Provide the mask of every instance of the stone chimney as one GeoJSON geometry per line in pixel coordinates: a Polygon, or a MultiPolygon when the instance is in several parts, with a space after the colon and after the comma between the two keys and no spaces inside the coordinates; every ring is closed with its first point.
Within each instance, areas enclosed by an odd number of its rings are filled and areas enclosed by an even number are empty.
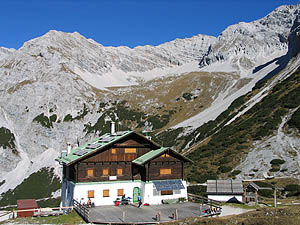
{"type": "Polygon", "coordinates": [[[72,150],[71,145],[70,143],[69,143],[67,143],[67,154],[70,154],[71,152],[71,148],[72,150]]]}
{"type": "Polygon", "coordinates": [[[115,122],[111,121],[111,135],[115,135],[116,131],[115,130],[115,122]]]}

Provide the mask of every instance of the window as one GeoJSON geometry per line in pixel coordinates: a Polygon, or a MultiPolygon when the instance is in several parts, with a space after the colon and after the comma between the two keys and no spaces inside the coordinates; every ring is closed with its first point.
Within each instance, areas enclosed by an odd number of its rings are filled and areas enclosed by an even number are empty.
{"type": "Polygon", "coordinates": [[[170,155],[166,153],[162,155],[160,156],[164,158],[166,157],[170,157],[170,155]]]}
{"type": "Polygon", "coordinates": [[[157,191],[156,187],[154,185],[153,192],[153,196],[159,196],[160,195],[160,191],[157,191]]]}
{"type": "Polygon", "coordinates": [[[136,153],[136,148],[125,148],[125,153],[136,153]]]}
{"type": "Polygon", "coordinates": [[[116,154],[116,149],[111,149],[111,153],[114,154],[116,154]]]}
{"type": "Polygon", "coordinates": [[[94,190],[89,190],[88,193],[88,198],[94,198],[94,190]]]}
{"type": "Polygon", "coordinates": [[[109,197],[109,189],[105,189],[104,191],[103,189],[103,197],[109,197]]]}
{"type": "Polygon", "coordinates": [[[109,174],[109,170],[107,169],[103,169],[102,172],[103,177],[104,176],[108,176],[109,174]]]}
{"type": "Polygon", "coordinates": [[[173,193],[174,194],[181,194],[181,190],[179,188],[178,190],[174,190],[173,193]]]}
{"type": "Polygon", "coordinates": [[[118,197],[119,196],[123,196],[124,192],[124,190],[122,189],[118,189],[117,192],[118,197]]]}
{"type": "Polygon", "coordinates": [[[122,176],[123,174],[123,169],[122,168],[118,168],[117,170],[117,174],[118,176],[122,176]]]}
{"type": "Polygon", "coordinates": [[[172,174],[172,169],[160,169],[160,175],[168,175],[172,174]]]}
{"type": "Polygon", "coordinates": [[[89,177],[93,177],[94,175],[94,170],[92,169],[87,169],[87,176],[89,177]]]}
{"type": "Polygon", "coordinates": [[[166,191],[161,191],[161,195],[173,195],[173,191],[171,190],[164,190],[166,191]]]}

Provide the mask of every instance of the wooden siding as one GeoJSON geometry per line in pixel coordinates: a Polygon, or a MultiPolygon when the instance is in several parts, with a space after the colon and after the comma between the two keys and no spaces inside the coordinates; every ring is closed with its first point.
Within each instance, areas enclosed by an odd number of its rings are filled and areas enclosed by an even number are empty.
{"type": "Polygon", "coordinates": [[[137,135],[133,135],[117,143],[106,147],[108,148],[97,152],[79,161],[64,169],[65,177],[76,182],[100,182],[107,181],[130,180],[141,180],[146,181],[155,180],[178,179],[183,179],[183,161],[179,160],[177,155],[167,151],[166,157],[159,156],[151,160],[144,165],[140,166],[131,163],[132,161],[141,156],[158,147],[137,135]],[[160,169],[172,169],[172,174],[160,174],[160,169]],[[108,169],[108,175],[103,175],[103,169],[108,169]],[[94,176],[88,176],[88,169],[94,171],[89,174],[94,176]],[[130,153],[125,153],[125,148],[130,149],[130,153]],[[122,175],[117,175],[118,168],[120,173],[122,168],[122,175]],[[136,149],[136,153],[131,149],[136,149]]]}
{"type": "Polygon", "coordinates": [[[151,150],[150,148],[140,147],[141,148],[136,148],[136,153],[125,153],[125,147],[120,147],[114,146],[110,148],[101,152],[98,152],[83,160],[81,162],[89,163],[98,162],[130,162],[132,161],[151,150]]]}
{"type": "MultiPolygon", "coordinates": [[[[132,164],[129,162],[106,162],[102,163],[79,163],[78,166],[78,182],[92,182],[111,181],[110,177],[112,176],[116,176],[116,180],[131,180],[132,178],[132,164]],[[94,176],[92,177],[87,175],[87,169],[93,169],[94,171],[94,176]],[[108,169],[108,175],[103,175],[103,172],[102,174],[103,169],[108,169]],[[122,169],[122,175],[117,175],[117,171],[118,169],[122,169]]],[[[140,179],[139,173],[134,176],[134,179],[140,179]]]]}
{"type": "Polygon", "coordinates": [[[154,161],[154,160],[149,163],[148,164],[146,167],[149,173],[148,176],[150,181],[151,180],[158,180],[177,179],[182,179],[182,174],[183,176],[182,170],[183,170],[181,161],[154,161]],[[160,171],[162,169],[171,169],[171,174],[161,174],[160,171]]]}

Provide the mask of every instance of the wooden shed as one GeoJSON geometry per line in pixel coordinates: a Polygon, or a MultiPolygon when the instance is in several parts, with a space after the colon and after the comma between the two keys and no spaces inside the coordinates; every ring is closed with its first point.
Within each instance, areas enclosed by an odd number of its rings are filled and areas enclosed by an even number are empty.
{"type": "Polygon", "coordinates": [[[241,180],[233,180],[229,179],[231,180],[207,180],[207,192],[208,198],[219,201],[227,202],[229,200],[235,197],[239,202],[243,202],[243,185],[241,180]]]}
{"type": "Polygon", "coordinates": [[[18,212],[17,213],[17,217],[32,217],[34,215],[34,211],[38,211],[37,210],[33,210],[39,208],[37,204],[35,199],[28,199],[26,200],[17,200],[17,208],[18,212]],[[29,210],[27,211],[20,211],[19,213],[19,210],[29,210]],[[30,209],[33,209],[31,212],[30,209]]]}

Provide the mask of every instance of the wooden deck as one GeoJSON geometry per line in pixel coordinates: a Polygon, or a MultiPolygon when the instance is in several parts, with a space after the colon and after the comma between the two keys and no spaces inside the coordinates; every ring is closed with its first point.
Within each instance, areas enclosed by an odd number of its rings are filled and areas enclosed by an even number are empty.
{"type": "Polygon", "coordinates": [[[210,207],[206,206],[202,206],[196,203],[186,202],[185,203],[144,206],[140,208],[134,205],[110,206],[100,206],[89,209],[89,223],[112,224],[152,224],[164,222],[173,221],[179,219],[183,219],[189,217],[195,217],[204,216],[203,210],[204,210],[210,207]]]}

